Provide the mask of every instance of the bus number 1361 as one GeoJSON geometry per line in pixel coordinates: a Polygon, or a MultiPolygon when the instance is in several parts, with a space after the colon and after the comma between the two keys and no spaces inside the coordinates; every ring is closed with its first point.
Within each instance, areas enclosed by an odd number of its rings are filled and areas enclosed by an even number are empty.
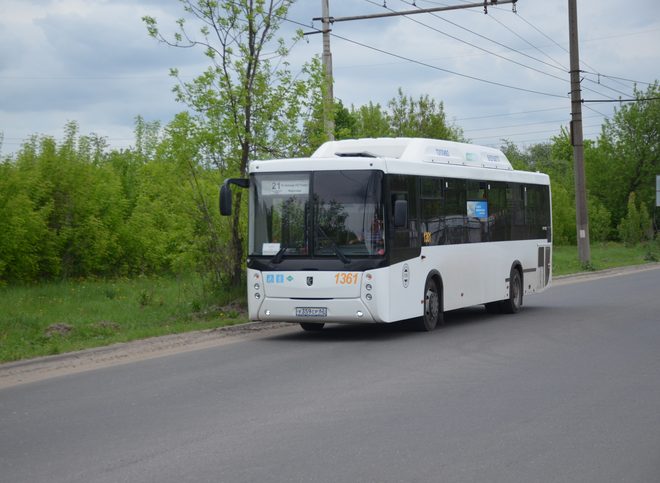
{"type": "Polygon", "coordinates": [[[335,283],[341,285],[353,285],[358,283],[358,272],[353,273],[341,272],[335,275],[335,283]]]}

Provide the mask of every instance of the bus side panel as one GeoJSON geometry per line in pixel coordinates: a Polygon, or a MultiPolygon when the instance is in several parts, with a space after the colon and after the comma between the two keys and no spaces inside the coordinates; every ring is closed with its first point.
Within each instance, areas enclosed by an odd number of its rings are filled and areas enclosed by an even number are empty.
{"type": "Polygon", "coordinates": [[[509,295],[509,280],[511,268],[514,263],[520,263],[523,272],[524,294],[534,293],[540,290],[537,262],[538,258],[538,239],[517,241],[480,243],[430,247],[423,247],[422,251],[421,276],[422,280],[419,292],[421,298],[426,275],[436,269],[442,278],[444,310],[451,310],[506,299],[509,295]]]}

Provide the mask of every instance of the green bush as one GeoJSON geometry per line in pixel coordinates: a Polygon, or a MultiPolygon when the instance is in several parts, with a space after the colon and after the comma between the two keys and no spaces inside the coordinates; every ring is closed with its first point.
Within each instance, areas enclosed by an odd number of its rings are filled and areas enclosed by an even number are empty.
{"type": "Polygon", "coordinates": [[[621,241],[627,246],[634,246],[643,241],[647,241],[651,239],[653,234],[652,227],[652,222],[647,209],[643,203],[639,208],[635,192],[631,192],[628,199],[626,216],[623,218],[618,226],[618,231],[621,241]]]}

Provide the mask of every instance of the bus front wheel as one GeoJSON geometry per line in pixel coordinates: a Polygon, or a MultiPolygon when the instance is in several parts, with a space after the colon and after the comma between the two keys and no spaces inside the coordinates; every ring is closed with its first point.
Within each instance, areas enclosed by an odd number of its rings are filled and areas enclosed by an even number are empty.
{"type": "Polygon", "coordinates": [[[424,331],[431,331],[435,329],[437,325],[441,324],[443,320],[442,299],[442,295],[434,278],[429,278],[426,283],[424,291],[424,312],[418,323],[419,330],[424,331]]]}

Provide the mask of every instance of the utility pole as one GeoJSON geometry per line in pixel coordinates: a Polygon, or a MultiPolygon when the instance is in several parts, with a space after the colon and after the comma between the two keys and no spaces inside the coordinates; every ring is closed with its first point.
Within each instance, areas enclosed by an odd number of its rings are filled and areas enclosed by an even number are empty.
{"type": "Polygon", "coordinates": [[[333,142],[335,125],[334,120],[334,105],[333,84],[332,61],[332,56],[330,48],[330,27],[329,4],[329,0],[321,0],[322,6],[322,23],[323,45],[323,53],[322,57],[324,77],[323,108],[323,117],[324,129],[328,140],[333,142]]]}
{"type": "Polygon", "coordinates": [[[571,143],[573,147],[576,206],[576,225],[579,260],[584,265],[590,262],[590,250],[586,188],[586,181],[584,163],[584,153],[580,77],[579,48],[576,0],[568,0],[570,66],[571,94],[571,143]]]}
{"type": "Polygon", "coordinates": [[[463,4],[452,6],[425,8],[397,12],[393,11],[377,14],[341,17],[330,17],[329,10],[329,0],[321,0],[322,6],[322,17],[313,18],[313,21],[322,21],[323,47],[323,53],[322,58],[324,75],[325,79],[323,97],[323,119],[325,132],[328,140],[334,140],[334,106],[332,62],[332,57],[330,47],[330,25],[338,22],[410,15],[471,8],[483,8],[485,13],[487,13],[488,6],[495,6],[503,4],[512,4],[514,12],[517,0],[484,0],[478,3],[463,4]]]}

